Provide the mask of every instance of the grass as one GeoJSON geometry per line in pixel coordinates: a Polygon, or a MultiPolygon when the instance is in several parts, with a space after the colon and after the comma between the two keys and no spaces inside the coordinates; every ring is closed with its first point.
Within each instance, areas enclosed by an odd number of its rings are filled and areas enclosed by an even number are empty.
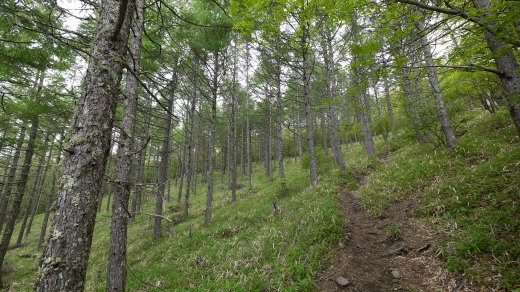
{"type": "MultiPolygon", "coordinates": [[[[232,204],[230,192],[225,188],[226,179],[218,175],[214,202],[213,223],[208,227],[204,227],[205,188],[200,184],[197,196],[191,197],[190,218],[175,226],[164,222],[165,237],[153,240],[151,222],[145,214],[137,216],[135,223],[130,225],[128,235],[128,265],[127,288],[131,290],[258,290],[262,289],[277,290],[310,290],[314,288],[314,280],[328,258],[329,250],[341,240],[344,219],[337,203],[337,185],[345,178],[335,169],[322,174],[320,187],[309,188],[308,171],[301,168],[301,162],[288,159],[285,164],[287,176],[283,182],[279,179],[269,182],[260,166],[255,165],[255,174],[251,193],[244,189],[238,191],[238,201],[232,204]],[[273,202],[276,198],[281,212],[274,212],[273,202]]],[[[18,291],[31,291],[37,274],[38,258],[20,258],[20,254],[42,254],[36,246],[42,215],[37,215],[32,234],[24,241],[28,244],[7,254],[6,264],[13,272],[4,276],[5,282],[12,282],[18,291]]],[[[86,291],[105,291],[109,241],[110,213],[102,211],[97,218],[87,275],[86,291]]],[[[146,211],[153,212],[153,193],[150,193],[144,204],[146,211]]],[[[165,215],[172,217],[177,215],[170,212],[165,215]]],[[[172,189],[173,197],[178,192],[172,189]]],[[[174,202],[166,206],[176,206],[174,202]]]]}
{"type": "Polygon", "coordinates": [[[441,251],[446,259],[447,267],[453,272],[464,274],[474,283],[502,290],[511,290],[519,286],[520,265],[518,261],[520,252],[519,237],[520,231],[519,208],[518,204],[520,197],[520,142],[506,112],[500,112],[494,115],[478,112],[473,112],[462,118],[468,120],[455,150],[435,148],[431,145],[420,146],[415,143],[399,148],[384,165],[380,165],[369,177],[366,184],[360,188],[360,194],[363,204],[376,216],[381,215],[389,204],[416,194],[421,198],[415,213],[434,228],[442,231],[446,236],[441,243],[441,251]]]}
{"type": "MultiPolygon", "coordinates": [[[[452,150],[426,145],[420,146],[404,131],[387,141],[376,140],[377,153],[392,153],[377,160],[368,157],[360,143],[351,144],[343,150],[349,171],[343,174],[336,170],[330,156],[317,147],[320,184],[318,188],[309,188],[308,161],[286,159],[286,179],[270,181],[266,178],[260,165],[254,165],[253,188],[249,193],[246,189],[238,190],[238,202],[232,203],[225,176],[217,173],[214,204],[213,223],[208,227],[204,227],[205,187],[199,184],[197,195],[191,196],[190,217],[176,226],[164,222],[165,237],[158,240],[152,237],[152,221],[146,215],[139,215],[129,229],[127,290],[157,291],[162,290],[314,290],[316,275],[332,255],[330,250],[341,240],[345,221],[337,199],[337,189],[341,186],[358,192],[365,207],[375,216],[382,215],[386,208],[395,201],[406,199],[413,195],[421,198],[413,213],[445,235],[438,244],[447,266],[452,272],[466,275],[471,282],[502,290],[517,289],[520,268],[518,262],[519,244],[520,142],[505,111],[494,115],[473,111],[460,116],[466,126],[458,129],[459,135],[458,147],[452,150]],[[273,203],[276,199],[281,212],[274,211],[273,203]]],[[[35,217],[33,232],[26,241],[27,245],[8,253],[7,266],[13,271],[4,276],[5,282],[12,282],[18,291],[31,291],[37,274],[38,258],[20,258],[20,254],[42,254],[36,244],[43,215],[35,217]]],[[[105,291],[110,221],[110,213],[100,212],[97,218],[87,276],[86,291],[105,291]]],[[[144,203],[145,212],[153,213],[153,192],[149,192],[144,203]]],[[[398,224],[387,229],[388,237],[399,237],[400,229],[398,224]]],[[[178,205],[174,202],[168,202],[167,211],[178,205]]],[[[168,211],[165,215],[173,218],[179,214],[168,211]]],[[[177,191],[172,185],[172,197],[176,197],[177,191]]]]}

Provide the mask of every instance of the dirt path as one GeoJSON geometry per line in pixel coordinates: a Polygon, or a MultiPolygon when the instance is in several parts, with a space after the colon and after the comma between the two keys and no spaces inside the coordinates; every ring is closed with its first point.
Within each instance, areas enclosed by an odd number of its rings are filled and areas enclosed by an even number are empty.
{"type": "Polygon", "coordinates": [[[434,244],[437,235],[412,216],[411,212],[418,201],[417,197],[410,198],[395,203],[386,210],[382,217],[374,218],[363,210],[356,193],[345,190],[340,190],[342,207],[349,221],[344,241],[336,251],[336,257],[328,267],[323,271],[318,280],[318,291],[467,291],[463,280],[451,278],[448,272],[444,269],[442,260],[438,257],[434,244]]]}

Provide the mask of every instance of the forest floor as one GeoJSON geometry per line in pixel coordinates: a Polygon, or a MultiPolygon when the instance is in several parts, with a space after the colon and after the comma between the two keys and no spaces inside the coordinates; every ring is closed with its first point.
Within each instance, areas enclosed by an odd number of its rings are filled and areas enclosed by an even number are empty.
{"type": "MultiPolygon", "coordinates": [[[[352,191],[342,188],[339,192],[341,203],[341,207],[348,221],[344,241],[340,243],[335,252],[337,256],[318,278],[318,291],[463,291],[468,290],[465,286],[465,280],[461,278],[456,279],[445,269],[444,262],[435,251],[434,246],[438,235],[417,219],[413,217],[413,211],[419,200],[419,196],[413,196],[390,205],[381,216],[376,217],[365,211],[362,205],[357,191],[352,191]]],[[[357,178],[360,185],[365,184],[366,174],[357,178]]]]}
{"type": "MultiPolygon", "coordinates": [[[[376,139],[376,151],[382,155],[380,159],[369,158],[360,142],[343,147],[349,172],[339,172],[330,154],[317,147],[316,153],[320,183],[318,187],[309,187],[308,159],[286,158],[286,178],[282,181],[275,174],[273,180],[266,178],[262,164],[253,164],[253,189],[239,189],[237,202],[231,202],[231,195],[227,185],[227,174],[216,173],[213,220],[211,226],[204,226],[205,186],[200,182],[190,201],[190,216],[177,223],[164,222],[165,236],[159,240],[151,237],[152,219],[144,213],[153,213],[155,209],[155,189],[149,188],[143,200],[143,211],[128,228],[128,291],[199,291],[203,290],[234,291],[390,291],[394,290],[411,291],[513,291],[520,286],[519,244],[520,222],[517,215],[520,211],[520,142],[505,111],[492,115],[476,110],[460,116],[457,149],[450,150],[432,144],[420,145],[405,130],[387,141],[376,139]],[[337,284],[340,276],[349,283],[337,284]],[[278,202],[279,211],[273,209],[273,202],[278,202]]],[[[5,281],[16,291],[33,291],[42,249],[36,245],[44,214],[35,216],[33,231],[24,241],[23,246],[8,252],[3,272],[5,281]]],[[[111,215],[105,197],[102,210],[97,216],[87,274],[85,291],[105,291],[111,215]]],[[[165,202],[167,207],[164,214],[173,221],[179,220],[181,205],[174,200],[179,187],[171,185],[172,200],[165,202]]],[[[248,177],[240,176],[240,183],[245,185],[248,177]]]]}

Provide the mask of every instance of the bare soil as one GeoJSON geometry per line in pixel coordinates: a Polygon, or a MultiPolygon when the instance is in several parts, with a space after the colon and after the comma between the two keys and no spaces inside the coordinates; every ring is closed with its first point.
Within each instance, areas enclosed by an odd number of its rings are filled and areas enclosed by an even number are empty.
{"type": "Polygon", "coordinates": [[[340,195],[342,208],[348,220],[345,235],[345,239],[334,252],[336,256],[318,278],[318,291],[475,291],[475,288],[467,287],[463,278],[455,279],[443,266],[443,259],[439,255],[435,246],[436,240],[443,234],[436,234],[421,222],[413,217],[412,210],[419,200],[417,195],[392,204],[381,217],[376,218],[367,213],[360,204],[357,193],[342,189],[340,195]],[[349,280],[347,285],[340,285],[340,276],[349,280]]]}

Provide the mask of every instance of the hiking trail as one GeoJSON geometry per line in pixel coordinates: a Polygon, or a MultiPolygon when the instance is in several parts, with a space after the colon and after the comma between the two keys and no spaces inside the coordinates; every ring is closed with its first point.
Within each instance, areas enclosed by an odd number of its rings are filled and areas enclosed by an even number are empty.
{"type": "MultiPolygon", "coordinates": [[[[436,238],[443,235],[433,231],[413,216],[413,210],[419,201],[419,193],[391,204],[380,217],[374,217],[364,210],[357,192],[344,189],[339,189],[341,207],[346,216],[347,220],[344,240],[340,243],[328,265],[318,277],[318,291],[325,291],[470,291],[464,278],[456,279],[445,269],[443,260],[435,246],[436,238]]],[[[368,183],[368,174],[358,178],[360,185],[368,183]]]]}

